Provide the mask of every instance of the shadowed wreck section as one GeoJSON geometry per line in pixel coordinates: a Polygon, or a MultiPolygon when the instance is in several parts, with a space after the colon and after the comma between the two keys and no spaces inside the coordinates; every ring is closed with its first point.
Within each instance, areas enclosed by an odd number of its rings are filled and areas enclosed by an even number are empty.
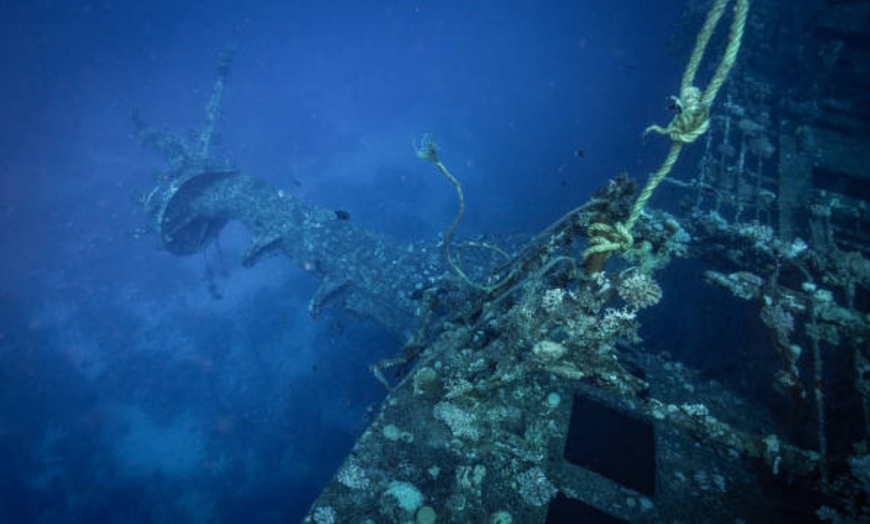
{"type": "Polygon", "coordinates": [[[433,283],[435,276],[443,272],[443,263],[435,251],[414,243],[402,245],[342,219],[336,214],[295,197],[265,181],[249,176],[225,161],[208,156],[219,126],[224,88],[234,57],[232,53],[223,53],[206,111],[204,128],[192,138],[183,138],[169,131],[150,128],[134,113],[134,124],[141,141],[167,158],[169,168],[157,176],[154,187],[142,197],[141,204],[151,223],[140,234],[155,233],[165,251],[182,256],[197,253],[215,241],[229,220],[238,220],[252,233],[252,239],[242,258],[243,265],[250,268],[267,257],[283,254],[320,279],[321,283],[308,308],[315,318],[326,306],[336,306],[373,320],[393,334],[403,335],[415,327],[415,304],[411,297],[433,283]]]}
{"type": "Polygon", "coordinates": [[[311,313],[316,316],[326,305],[339,306],[353,313],[373,319],[391,333],[400,334],[415,326],[415,305],[409,295],[431,283],[431,278],[442,271],[438,254],[412,244],[400,245],[337,217],[335,213],[312,205],[290,195],[263,181],[229,168],[214,168],[195,164],[164,175],[145,202],[163,247],[172,254],[185,255],[196,253],[215,240],[224,226],[231,220],[238,220],[250,230],[253,239],[241,258],[244,266],[251,267],[267,257],[283,254],[321,279],[321,285],[310,306],[311,313]]]}

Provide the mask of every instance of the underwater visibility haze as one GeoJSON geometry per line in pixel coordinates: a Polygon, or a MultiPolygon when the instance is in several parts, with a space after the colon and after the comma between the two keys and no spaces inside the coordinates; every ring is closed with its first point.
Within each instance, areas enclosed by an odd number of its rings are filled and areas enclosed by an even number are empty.
{"type": "Polygon", "coordinates": [[[870,2],[806,0],[372,1],[5,1],[0,6],[0,254],[0,522],[344,523],[783,522],[870,522],[870,342],[870,2]]]}

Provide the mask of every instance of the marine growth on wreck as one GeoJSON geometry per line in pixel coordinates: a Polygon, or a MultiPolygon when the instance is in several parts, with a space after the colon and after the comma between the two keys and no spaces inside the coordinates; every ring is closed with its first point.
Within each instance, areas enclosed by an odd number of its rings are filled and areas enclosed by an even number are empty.
{"type": "Polygon", "coordinates": [[[870,519],[870,353],[870,260],[867,147],[870,98],[867,86],[867,2],[827,3],[817,12],[784,1],[692,3],[682,31],[700,34],[701,61],[694,64],[710,84],[695,85],[693,73],[674,81],[673,121],[651,128],[646,138],[673,144],[655,186],[642,174],[617,174],[582,204],[530,238],[509,243],[463,241],[460,225],[464,203],[460,170],[451,171],[450,153],[422,130],[415,147],[423,168],[442,174],[459,197],[460,213],[445,229],[441,245],[401,245],[212,158],[209,153],[231,56],[222,63],[208,109],[208,126],[195,140],[182,140],[139,123],[140,137],[169,156],[170,166],[142,202],[165,249],[180,254],[196,252],[218,235],[228,220],[241,220],[254,234],[243,262],[249,266],[277,253],[309,267],[323,282],[309,309],[316,314],[328,307],[346,308],[406,337],[400,355],[371,365],[372,374],[389,391],[385,401],[304,520],[311,523],[452,522],[700,522],[765,522],[813,519],[842,523],[870,519]],[[699,348],[663,347],[654,340],[680,322],[699,322],[706,331],[699,348]],[[704,22],[721,33],[703,54],[704,22]],[[667,195],[680,206],[658,207],[657,195],[667,195]],[[685,294],[699,280],[707,284],[702,294],[685,294]],[[721,339],[726,329],[738,330],[733,338],[721,339]],[[798,76],[783,73],[789,67],[801,68],[798,76]],[[678,162],[682,176],[667,173],[678,162]]]}

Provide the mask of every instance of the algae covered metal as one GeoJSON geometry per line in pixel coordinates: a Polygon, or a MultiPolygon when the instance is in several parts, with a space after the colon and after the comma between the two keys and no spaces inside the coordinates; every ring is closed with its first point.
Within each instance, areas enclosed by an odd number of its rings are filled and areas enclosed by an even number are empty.
{"type": "MultiPolygon", "coordinates": [[[[221,64],[203,133],[190,142],[139,124],[140,136],[166,154],[170,166],[142,202],[164,249],[180,256],[197,252],[214,240],[229,220],[240,220],[254,235],[243,261],[246,266],[280,253],[322,278],[311,311],[334,305],[372,319],[408,341],[398,357],[371,366],[389,392],[383,406],[304,519],[312,523],[450,522],[513,523],[542,522],[697,522],[699,514],[714,522],[756,522],[813,518],[835,522],[868,520],[870,487],[870,218],[867,201],[870,177],[864,144],[870,143],[870,64],[867,2],[830,2],[816,10],[776,0],[752,7],[740,59],[710,113],[706,128],[658,190],[681,201],[675,209],[657,209],[655,199],[635,214],[639,185],[626,175],[613,178],[585,202],[515,249],[484,284],[475,287],[450,258],[435,245],[398,243],[212,158],[208,146],[216,124],[229,62],[221,64]],[[660,304],[684,291],[677,269],[704,281],[719,307],[713,317],[737,316],[766,334],[766,342],[732,374],[713,377],[686,361],[680,350],[650,351],[640,321],[654,317],[660,304]],[[631,242],[589,239],[605,225],[629,222],[631,242]],[[589,247],[619,245],[589,263],[589,247]],[[788,69],[796,63],[806,70],[796,78],[788,69]],[[751,393],[764,384],[762,401],[751,393]]],[[[705,3],[691,2],[686,21],[694,23],[706,10],[705,3]]],[[[461,263],[470,268],[478,261],[471,250],[461,263]]],[[[730,348],[743,358],[749,348],[730,348]]]]}

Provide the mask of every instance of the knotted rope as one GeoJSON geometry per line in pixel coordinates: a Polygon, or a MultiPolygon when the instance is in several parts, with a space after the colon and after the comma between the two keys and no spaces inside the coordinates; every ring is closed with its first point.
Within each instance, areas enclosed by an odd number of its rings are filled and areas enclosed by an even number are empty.
{"type": "Polygon", "coordinates": [[[614,251],[626,251],[634,244],[631,231],[647,202],[660,182],[665,178],[675,164],[684,145],[692,143],[709,129],[709,110],[737,58],[743,34],[748,11],[748,0],[736,0],[733,19],[725,52],[706,90],[702,91],[693,85],[696,74],[709,42],[730,0],[716,0],[697,38],[695,47],[682,78],[680,94],[675,103],[678,113],[666,128],[654,124],[644,131],[644,136],[651,132],[668,135],[672,142],[667,156],[659,168],[649,179],[634,204],[628,219],[623,223],[608,224],[603,222],[593,224],[588,228],[589,246],[583,256],[587,260],[596,254],[601,261],[614,251]]]}

